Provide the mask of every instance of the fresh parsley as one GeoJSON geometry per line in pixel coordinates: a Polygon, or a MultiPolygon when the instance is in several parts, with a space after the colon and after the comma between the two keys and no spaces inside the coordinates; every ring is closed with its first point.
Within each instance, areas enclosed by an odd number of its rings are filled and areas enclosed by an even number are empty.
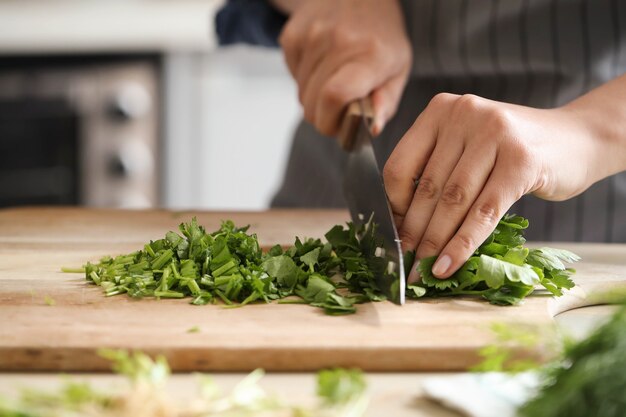
{"type": "Polygon", "coordinates": [[[448,279],[441,280],[433,276],[431,270],[437,257],[423,258],[418,265],[422,281],[415,285],[407,293],[409,297],[471,295],[481,296],[493,304],[504,305],[514,305],[533,292],[537,286],[541,286],[557,297],[563,294],[563,290],[572,288],[574,284],[570,277],[576,270],[566,267],[565,263],[581,260],[576,254],[563,249],[543,248],[530,249],[523,246],[525,242],[523,232],[528,226],[528,220],[516,215],[507,215],[502,218],[493,232],[462,267],[448,279]],[[423,289],[416,292],[415,287],[423,289]]]}
{"type": "Polygon", "coordinates": [[[305,406],[285,403],[262,388],[260,382],[264,375],[262,369],[255,370],[244,378],[229,392],[224,393],[221,387],[208,375],[198,375],[198,393],[192,397],[193,401],[182,402],[173,397],[166,385],[170,375],[170,369],[164,357],[153,359],[144,353],[105,349],[99,352],[101,356],[110,361],[114,372],[125,377],[127,384],[126,388],[113,393],[98,390],[85,382],[66,381],[58,392],[51,392],[34,389],[23,389],[20,399],[0,398],[0,416],[15,417],[85,416],[98,417],[123,416],[194,416],[217,417],[256,416],[293,416],[364,417],[368,402],[365,379],[361,371],[338,369],[319,371],[317,378],[318,401],[305,406]]]}
{"type": "MultiPolygon", "coordinates": [[[[380,244],[376,236],[376,226],[371,224],[359,226],[349,223],[345,226],[335,226],[325,234],[325,239],[295,239],[294,245],[286,249],[276,246],[262,253],[256,234],[249,234],[246,227],[237,227],[230,221],[225,221],[218,230],[208,233],[195,219],[181,224],[178,233],[170,231],[161,239],[147,243],[142,250],[114,257],[106,256],[97,263],[87,263],[81,271],[89,282],[101,286],[107,296],[126,294],[134,298],[151,297],[166,299],[190,298],[192,304],[203,305],[220,301],[230,307],[239,307],[254,302],[304,303],[321,308],[330,316],[354,313],[358,303],[386,300],[377,283],[376,277],[387,272],[385,259],[377,254],[380,244]]],[[[570,278],[574,270],[566,268],[565,263],[580,259],[569,251],[548,248],[530,249],[524,247],[523,230],[528,227],[528,221],[520,216],[508,215],[501,220],[492,234],[451,278],[443,280],[434,277],[431,272],[435,257],[422,259],[418,266],[422,281],[407,286],[407,297],[414,298],[433,296],[478,295],[495,304],[516,304],[540,285],[556,296],[574,285],[570,278]]],[[[415,253],[406,253],[405,266],[412,267],[415,253]]]]}

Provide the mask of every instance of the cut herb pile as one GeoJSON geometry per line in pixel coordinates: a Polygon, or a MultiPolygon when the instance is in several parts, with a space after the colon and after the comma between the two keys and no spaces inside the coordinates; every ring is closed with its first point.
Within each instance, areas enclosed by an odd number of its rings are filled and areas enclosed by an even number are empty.
{"type": "MultiPolygon", "coordinates": [[[[99,263],[84,265],[87,280],[103,287],[107,296],[125,293],[132,297],[180,298],[192,297],[192,304],[201,305],[220,300],[230,306],[242,306],[252,302],[280,300],[284,303],[303,303],[322,308],[330,315],[354,313],[358,303],[385,300],[374,278],[387,270],[385,259],[377,256],[379,245],[375,237],[375,225],[368,224],[358,227],[348,222],[347,227],[335,226],[325,235],[326,241],[310,238],[303,241],[296,237],[294,246],[284,251],[279,245],[262,254],[256,235],[247,233],[247,227],[238,228],[230,221],[224,222],[218,231],[208,233],[194,220],[180,225],[180,234],[169,231],[163,239],[147,243],[143,249],[126,255],[102,258],[99,263]]],[[[449,279],[441,280],[434,277],[430,271],[435,258],[423,259],[419,265],[422,282],[408,286],[408,297],[460,295],[479,295],[496,304],[515,304],[531,293],[536,285],[540,284],[555,295],[561,295],[563,289],[574,286],[569,276],[574,272],[562,263],[580,259],[571,252],[549,248],[531,249],[524,248],[523,230],[528,226],[528,220],[518,216],[505,216],[491,235],[461,269],[449,279]]],[[[415,254],[406,253],[405,265],[410,268],[415,254]]]]}
{"type": "Polygon", "coordinates": [[[199,392],[193,400],[179,405],[172,397],[166,385],[170,370],[164,357],[153,361],[149,356],[139,353],[130,354],[125,351],[106,350],[100,354],[111,361],[115,372],[126,377],[131,385],[119,393],[109,393],[98,390],[87,383],[79,382],[66,382],[57,394],[35,390],[23,390],[21,399],[14,401],[0,398],[0,417],[71,417],[80,416],[103,417],[184,417],[197,416],[216,417],[285,416],[302,417],[360,417],[364,415],[368,402],[365,392],[366,386],[361,371],[340,369],[320,371],[317,380],[317,405],[302,407],[283,403],[277,398],[265,392],[259,384],[264,372],[257,370],[248,375],[228,394],[222,394],[219,386],[208,376],[200,375],[198,384],[199,392]]]}

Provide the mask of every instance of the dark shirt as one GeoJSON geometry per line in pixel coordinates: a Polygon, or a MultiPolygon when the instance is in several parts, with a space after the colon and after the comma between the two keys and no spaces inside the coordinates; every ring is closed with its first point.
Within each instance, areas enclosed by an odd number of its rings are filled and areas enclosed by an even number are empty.
{"type": "Polygon", "coordinates": [[[278,43],[277,39],[283,26],[287,20],[286,16],[275,9],[264,0],[229,0],[226,4],[218,13],[216,17],[216,30],[218,37],[219,45],[229,45],[241,43],[270,47],[277,47],[278,43]]]}

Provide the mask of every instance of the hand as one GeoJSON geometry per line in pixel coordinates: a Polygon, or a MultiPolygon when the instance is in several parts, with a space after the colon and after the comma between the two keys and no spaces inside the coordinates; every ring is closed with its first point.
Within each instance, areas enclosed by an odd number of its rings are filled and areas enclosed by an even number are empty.
{"type": "Polygon", "coordinates": [[[404,250],[417,250],[416,259],[439,255],[432,274],[440,278],[448,278],[465,262],[494,229],[502,215],[523,195],[530,193],[547,200],[564,200],[580,193],[606,174],[599,155],[612,153],[592,133],[576,109],[568,107],[546,110],[501,103],[470,95],[439,94],[434,98],[397,145],[384,167],[384,180],[404,250]],[[415,188],[415,178],[420,180],[415,188]]]}
{"type": "Polygon", "coordinates": [[[374,133],[378,133],[395,112],[408,77],[412,59],[411,47],[405,32],[403,16],[397,0],[310,0],[294,2],[292,14],[281,35],[280,40],[288,67],[298,86],[300,101],[304,109],[304,117],[322,133],[331,136],[337,134],[343,113],[350,102],[371,95],[376,121],[374,133]]]}

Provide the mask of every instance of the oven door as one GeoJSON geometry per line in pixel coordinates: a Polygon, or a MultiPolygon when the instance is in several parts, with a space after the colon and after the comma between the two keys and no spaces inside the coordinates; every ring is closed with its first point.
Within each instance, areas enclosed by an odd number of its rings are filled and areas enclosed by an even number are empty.
{"type": "Polygon", "coordinates": [[[56,205],[70,205],[79,203],[80,182],[79,167],[79,116],[66,99],[30,98],[28,99],[4,99],[0,101],[0,207],[37,204],[56,205]]]}

